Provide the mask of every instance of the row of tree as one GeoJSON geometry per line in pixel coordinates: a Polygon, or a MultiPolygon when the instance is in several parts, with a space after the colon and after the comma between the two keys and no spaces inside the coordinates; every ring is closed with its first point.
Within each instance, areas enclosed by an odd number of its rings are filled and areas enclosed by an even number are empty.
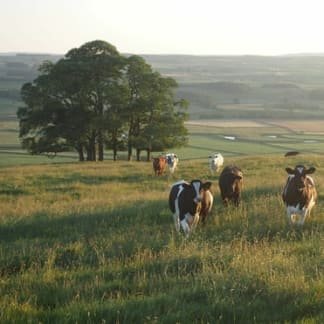
{"type": "Polygon", "coordinates": [[[91,161],[104,159],[104,149],[112,149],[114,161],[118,151],[127,151],[129,161],[135,148],[138,161],[142,150],[146,151],[148,161],[152,151],[163,151],[171,148],[186,145],[188,138],[188,132],[183,123],[187,118],[187,102],[182,99],[176,100],[174,92],[177,86],[176,80],[168,77],[163,77],[157,72],[153,71],[150,65],[141,57],[136,55],[128,56],[121,55],[114,46],[104,41],[96,40],[71,50],[61,59],[56,62],[46,61],[40,66],[39,76],[32,82],[25,83],[20,90],[24,106],[18,109],[17,115],[19,120],[20,139],[23,147],[33,154],[45,154],[54,155],[59,152],[74,150],[78,152],[80,162],[86,160],[91,161]]]}

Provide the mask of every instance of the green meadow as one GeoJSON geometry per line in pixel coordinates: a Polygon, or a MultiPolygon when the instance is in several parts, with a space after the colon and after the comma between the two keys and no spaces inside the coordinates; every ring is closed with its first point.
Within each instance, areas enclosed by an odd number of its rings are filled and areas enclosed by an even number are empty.
{"type": "MultiPolygon", "coordinates": [[[[186,125],[190,133],[188,147],[173,149],[181,161],[174,175],[154,176],[151,162],[126,161],[126,152],[119,152],[119,160],[113,163],[111,152],[105,151],[105,162],[78,162],[75,152],[59,154],[54,158],[29,154],[20,147],[16,110],[21,105],[19,92],[23,83],[33,80],[37,74],[37,66],[45,59],[56,60],[60,57],[22,54],[0,57],[0,323],[228,323],[324,323],[324,186],[324,118],[323,57],[237,57],[149,56],[145,57],[161,74],[173,77],[180,83],[177,95],[190,101],[190,119],[186,125]],[[213,183],[214,206],[205,226],[200,225],[189,239],[175,232],[172,215],[168,207],[168,193],[173,182],[181,179],[190,180],[196,178],[213,183]],[[288,226],[281,193],[287,177],[285,168],[297,164],[317,167],[314,176],[319,196],[317,203],[302,229],[288,226]],[[218,174],[209,174],[208,157],[212,152],[222,152],[226,164],[235,164],[242,168],[244,175],[242,202],[238,208],[222,206],[218,185],[218,174]],[[299,151],[297,156],[283,157],[287,151],[299,151]]],[[[153,152],[154,157],[162,152],[153,152]]]]}
{"type": "Polygon", "coordinates": [[[224,208],[221,203],[218,186],[218,174],[210,175],[206,159],[189,159],[181,161],[173,179],[166,174],[160,177],[154,176],[151,162],[112,161],[83,163],[54,163],[42,165],[19,165],[0,168],[0,323],[322,323],[324,319],[324,252],[323,157],[317,153],[286,158],[281,154],[225,156],[226,163],[236,163],[244,172],[242,203],[239,208],[224,208]],[[176,233],[167,201],[170,184],[180,179],[198,178],[213,181],[214,206],[205,226],[200,225],[189,239],[176,233]],[[302,229],[288,227],[280,194],[287,175],[284,168],[299,163],[318,168],[314,176],[320,199],[302,229]]]}

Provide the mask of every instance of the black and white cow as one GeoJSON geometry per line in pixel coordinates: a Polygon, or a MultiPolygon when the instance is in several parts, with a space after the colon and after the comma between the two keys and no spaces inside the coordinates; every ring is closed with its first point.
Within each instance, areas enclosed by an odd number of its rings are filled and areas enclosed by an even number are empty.
{"type": "Polygon", "coordinates": [[[174,153],[167,153],[166,155],[165,153],[166,163],[168,168],[171,175],[173,175],[178,164],[179,160],[176,154],[174,153]]]}
{"type": "Polygon", "coordinates": [[[290,224],[296,223],[297,219],[296,216],[301,215],[297,223],[299,225],[303,225],[305,220],[310,214],[311,210],[315,204],[317,197],[317,193],[314,180],[309,174],[314,173],[316,169],[313,166],[308,169],[302,165],[298,165],[293,169],[287,166],[286,171],[288,174],[288,178],[285,186],[282,193],[282,198],[285,204],[286,204],[288,220],[290,224]]]}
{"type": "Polygon", "coordinates": [[[193,180],[189,183],[183,180],[182,180],[173,184],[170,190],[169,197],[169,207],[173,215],[176,231],[180,233],[180,224],[187,238],[192,231],[193,231],[198,224],[202,207],[202,200],[204,196],[204,192],[210,189],[211,185],[211,182],[203,182],[199,180],[193,180]]]}

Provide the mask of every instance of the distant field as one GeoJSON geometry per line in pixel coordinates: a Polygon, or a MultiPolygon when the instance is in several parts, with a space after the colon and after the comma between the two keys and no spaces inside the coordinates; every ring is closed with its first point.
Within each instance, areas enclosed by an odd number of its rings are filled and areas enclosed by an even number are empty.
{"type": "MultiPolygon", "coordinates": [[[[306,154],[314,153],[319,154],[324,154],[324,120],[300,121],[250,120],[227,119],[225,120],[220,119],[218,120],[210,120],[188,121],[186,124],[190,134],[188,146],[180,149],[174,149],[182,160],[207,158],[213,152],[220,152],[226,156],[269,154],[283,154],[291,150],[300,152],[306,154]]],[[[76,161],[78,157],[74,154],[62,154],[51,160],[45,156],[31,156],[21,149],[18,138],[18,126],[17,122],[11,121],[0,122],[0,166],[19,164],[52,163],[76,161]]],[[[111,159],[111,151],[106,151],[106,159],[111,159]]],[[[121,159],[125,158],[126,154],[120,151],[119,155],[121,159]]],[[[153,152],[154,156],[162,152],[153,152]]]]}
{"type": "Polygon", "coordinates": [[[298,151],[302,153],[324,153],[324,139],[322,135],[324,128],[324,121],[298,121],[294,122],[290,121],[246,120],[202,120],[198,121],[189,121],[187,124],[190,134],[190,142],[188,147],[179,151],[186,156],[191,148],[191,157],[206,155],[213,151],[218,151],[228,155],[244,155],[263,154],[284,153],[291,150],[298,151]]]}
{"type": "Polygon", "coordinates": [[[218,120],[196,120],[187,122],[187,126],[204,126],[220,128],[268,128],[281,128],[290,130],[292,132],[303,132],[307,134],[313,134],[315,133],[320,134],[324,134],[324,120],[283,120],[285,121],[277,120],[256,120],[226,119],[224,120],[220,119],[218,120]]]}

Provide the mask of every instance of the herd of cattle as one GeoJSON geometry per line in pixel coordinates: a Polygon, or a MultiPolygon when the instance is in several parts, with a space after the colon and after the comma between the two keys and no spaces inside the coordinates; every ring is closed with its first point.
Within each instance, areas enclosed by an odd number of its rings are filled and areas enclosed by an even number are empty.
{"type": "MultiPolygon", "coordinates": [[[[182,180],[175,183],[171,186],[169,197],[169,207],[173,215],[176,231],[179,232],[181,227],[186,237],[195,229],[200,220],[204,225],[213,205],[213,195],[211,191],[211,182],[204,182],[197,179],[190,182],[182,180]]],[[[317,199],[317,192],[313,178],[309,175],[315,172],[315,167],[307,168],[302,165],[297,165],[294,169],[290,168],[285,168],[288,175],[287,181],[282,192],[282,199],[286,206],[287,216],[289,224],[294,224],[303,225],[305,220],[310,213],[317,199]]],[[[218,183],[222,200],[225,207],[231,202],[235,206],[239,206],[243,182],[243,173],[241,169],[234,165],[229,165],[224,167],[219,176],[218,183]]],[[[153,159],[153,169],[156,175],[162,175],[165,169],[168,167],[170,174],[173,174],[179,161],[177,155],[173,153],[169,153],[153,159]]],[[[218,172],[222,168],[224,161],[223,156],[219,153],[215,153],[209,157],[209,167],[211,172],[218,172]]]]}

